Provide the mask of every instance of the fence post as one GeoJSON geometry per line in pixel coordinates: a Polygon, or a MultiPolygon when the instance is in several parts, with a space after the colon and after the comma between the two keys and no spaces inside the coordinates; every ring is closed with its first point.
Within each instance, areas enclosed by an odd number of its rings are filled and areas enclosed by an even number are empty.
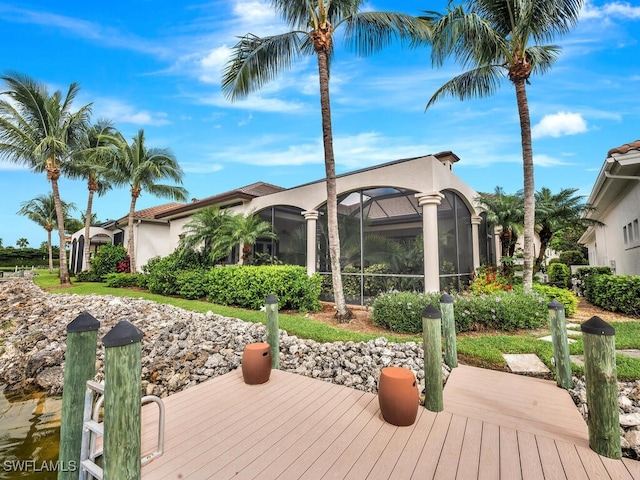
{"type": "Polygon", "coordinates": [[[587,404],[589,414],[588,418],[589,444],[590,448],[599,454],[607,457],[617,459],[621,459],[621,450],[617,379],[615,351],[615,329],[596,315],[581,325],[581,330],[583,334],[585,373],[587,404]]]}
{"type": "Polygon", "coordinates": [[[267,335],[267,341],[270,346],[272,361],[272,369],[279,369],[279,357],[280,353],[279,338],[278,302],[278,298],[273,294],[269,294],[266,298],[265,303],[267,335]]]}
{"type": "Polygon", "coordinates": [[[442,315],[442,323],[444,343],[445,363],[452,368],[458,367],[456,337],[456,330],[454,314],[453,297],[445,292],[440,298],[440,308],[442,315]]]}
{"type": "Polygon", "coordinates": [[[139,329],[123,319],[102,338],[105,349],[104,438],[104,480],[139,479],[141,470],[141,340],[144,334],[139,329]]]}
{"type": "Polygon", "coordinates": [[[561,303],[554,299],[548,305],[548,315],[551,329],[557,381],[558,386],[567,390],[572,388],[573,384],[568,344],[568,340],[565,317],[565,311],[564,307],[561,303]]]}
{"type": "Polygon", "coordinates": [[[95,376],[96,351],[98,330],[100,326],[100,322],[87,312],[83,312],[67,325],[67,330],[62,402],[62,414],[60,432],[59,465],[58,480],[77,480],[79,476],[83,423],[83,406],[86,389],[86,382],[95,376]]]}
{"type": "Polygon", "coordinates": [[[441,312],[434,305],[429,305],[422,311],[423,323],[423,339],[424,361],[425,383],[425,407],[429,410],[435,412],[443,411],[442,359],[441,332],[441,312]]]}

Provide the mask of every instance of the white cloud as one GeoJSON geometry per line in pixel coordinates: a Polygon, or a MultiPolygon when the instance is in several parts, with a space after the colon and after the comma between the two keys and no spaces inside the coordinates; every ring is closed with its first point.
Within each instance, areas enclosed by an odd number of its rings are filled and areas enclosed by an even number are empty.
{"type": "Polygon", "coordinates": [[[633,20],[640,19],[640,7],[631,5],[629,2],[622,2],[616,1],[605,4],[601,6],[596,6],[590,1],[586,1],[581,17],[584,19],[596,19],[600,21],[605,21],[611,18],[629,19],[633,20]]]}
{"type": "Polygon", "coordinates": [[[562,160],[549,156],[545,154],[540,154],[538,155],[534,154],[533,160],[535,165],[541,167],[549,167],[565,165],[572,165],[572,163],[566,162],[562,160]]]}
{"type": "Polygon", "coordinates": [[[572,135],[587,132],[587,124],[581,114],[561,111],[555,114],[545,115],[539,123],[533,126],[532,131],[532,138],[553,137],[558,137],[568,135],[572,135]]]}
{"type": "Polygon", "coordinates": [[[13,171],[24,170],[24,171],[28,170],[28,168],[24,166],[17,163],[9,162],[5,160],[0,160],[0,171],[13,171]]]}
{"type": "Polygon", "coordinates": [[[204,174],[213,173],[221,170],[225,167],[218,163],[213,163],[209,164],[205,163],[181,162],[180,165],[185,173],[189,173],[204,174]]]}
{"type": "Polygon", "coordinates": [[[101,98],[94,101],[94,112],[99,118],[104,117],[108,118],[117,123],[126,123],[138,125],[149,125],[160,126],[169,124],[170,122],[167,118],[167,114],[163,112],[151,112],[144,110],[138,110],[134,107],[119,100],[106,98],[101,98]]]}

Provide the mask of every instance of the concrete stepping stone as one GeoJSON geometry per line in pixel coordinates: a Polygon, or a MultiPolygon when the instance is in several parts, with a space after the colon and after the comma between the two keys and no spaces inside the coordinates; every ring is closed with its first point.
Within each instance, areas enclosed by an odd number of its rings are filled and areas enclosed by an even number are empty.
{"type": "Polygon", "coordinates": [[[580,367],[584,367],[584,356],[582,355],[570,355],[570,361],[576,365],[580,367]]]}
{"type": "Polygon", "coordinates": [[[515,373],[549,373],[550,371],[544,363],[539,358],[536,354],[502,354],[510,370],[515,373]]]}
{"type": "MultiPolygon", "coordinates": [[[[549,341],[547,342],[552,342],[552,336],[550,335],[546,335],[548,336],[540,337],[539,338],[540,340],[549,341]]],[[[576,340],[572,338],[568,338],[567,340],[569,344],[571,343],[575,343],[576,341],[576,340]]]]}
{"type": "Polygon", "coordinates": [[[625,355],[632,358],[640,358],[640,350],[636,349],[619,349],[621,350],[616,350],[616,353],[620,354],[625,355]]]}

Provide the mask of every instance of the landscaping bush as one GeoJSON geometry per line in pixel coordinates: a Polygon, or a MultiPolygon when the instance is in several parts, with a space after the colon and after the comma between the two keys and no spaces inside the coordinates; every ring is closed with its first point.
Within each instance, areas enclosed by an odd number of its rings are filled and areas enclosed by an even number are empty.
{"type": "Polygon", "coordinates": [[[100,247],[100,249],[90,261],[91,265],[91,270],[90,275],[87,276],[88,280],[78,280],[83,281],[105,281],[107,275],[116,272],[118,267],[127,262],[128,257],[125,248],[121,245],[106,244],[100,247]]]}
{"type": "Polygon", "coordinates": [[[566,264],[557,262],[549,265],[548,270],[549,279],[549,283],[556,287],[565,288],[569,287],[569,280],[571,276],[571,270],[566,264]]]}
{"type": "Polygon", "coordinates": [[[109,287],[117,288],[130,287],[134,287],[139,285],[139,280],[140,274],[122,273],[110,273],[105,276],[106,286],[109,287]]]}
{"type": "Polygon", "coordinates": [[[207,270],[200,268],[201,269],[190,270],[179,272],[176,277],[178,293],[182,297],[193,300],[206,297],[208,280],[207,277],[207,270]]]}
{"type": "Polygon", "coordinates": [[[76,276],[76,280],[79,282],[102,282],[104,279],[97,273],[92,270],[93,271],[82,271],[77,273],[76,276]]]}
{"type": "Polygon", "coordinates": [[[321,278],[316,274],[308,277],[305,266],[276,265],[274,266],[237,266],[217,267],[209,270],[206,275],[206,295],[209,302],[225,305],[234,305],[247,308],[256,309],[263,307],[266,296],[272,293],[278,297],[278,305],[280,309],[295,309],[301,311],[316,311],[320,309],[319,297],[321,286],[321,278]]]}
{"type": "Polygon", "coordinates": [[[489,294],[498,291],[508,291],[513,288],[506,276],[500,273],[495,266],[483,266],[478,269],[475,277],[469,286],[472,293],[479,294],[489,294]]]}
{"type": "Polygon", "coordinates": [[[569,290],[549,285],[534,283],[533,286],[533,290],[547,299],[547,306],[552,300],[556,300],[564,306],[566,316],[568,317],[572,316],[576,313],[578,305],[578,298],[569,290]]]}
{"type": "Polygon", "coordinates": [[[145,282],[148,289],[151,293],[166,295],[174,295],[178,293],[177,275],[181,271],[180,266],[180,261],[177,254],[172,254],[166,257],[153,257],[143,268],[146,278],[145,282]]]}
{"type": "Polygon", "coordinates": [[[628,315],[640,317],[640,276],[591,274],[585,278],[585,298],[591,303],[604,309],[615,312],[618,311],[628,315]]]}
{"type": "Polygon", "coordinates": [[[576,287],[580,296],[585,296],[585,279],[589,276],[595,274],[600,274],[611,275],[612,273],[610,267],[579,267],[573,277],[576,281],[576,287]]]}
{"type": "Polygon", "coordinates": [[[568,266],[573,265],[587,265],[588,263],[584,256],[583,252],[576,250],[565,251],[560,253],[559,258],[560,261],[568,266]]]}
{"type": "MultiPolygon", "coordinates": [[[[538,328],[547,321],[547,299],[536,293],[526,294],[518,289],[518,291],[496,291],[491,294],[454,294],[454,316],[457,332],[476,330],[494,329],[507,331],[538,328]]],[[[428,303],[439,307],[439,294],[430,294],[403,292],[389,292],[376,297],[372,318],[375,325],[382,326],[399,333],[420,333],[422,329],[422,312],[428,303]]]]}

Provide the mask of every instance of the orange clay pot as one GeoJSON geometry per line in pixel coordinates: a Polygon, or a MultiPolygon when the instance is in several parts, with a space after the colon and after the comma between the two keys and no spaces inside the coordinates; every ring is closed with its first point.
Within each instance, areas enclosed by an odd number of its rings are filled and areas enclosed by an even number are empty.
{"type": "Polygon", "coordinates": [[[381,412],[385,421],[397,426],[408,426],[413,424],[417,416],[419,402],[417,382],[413,372],[407,369],[399,367],[387,367],[382,369],[378,389],[378,396],[381,412]]]}

